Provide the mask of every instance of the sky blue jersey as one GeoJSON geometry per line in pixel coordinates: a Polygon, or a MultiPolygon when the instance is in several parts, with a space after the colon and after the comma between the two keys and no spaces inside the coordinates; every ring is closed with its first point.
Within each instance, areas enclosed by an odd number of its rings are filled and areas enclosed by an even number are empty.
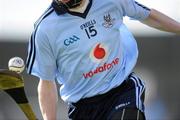
{"type": "Polygon", "coordinates": [[[138,51],[136,42],[134,38],[127,28],[123,23],[123,17],[128,16],[137,20],[145,20],[149,15],[150,11],[151,10],[133,0],[89,0],[89,3],[84,13],[69,12],[64,14],[59,15],[57,10],[50,6],[36,23],[34,32],[32,34],[29,44],[27,63],[27,72],[38,77],[43,80],[47,80],[52,81],[57,80],[61,84],[60,93],[63,100],[67,102],[76,102],[81,99],[105,93],[121,84],[132,71],[136,63],[138,55],[138,51]]]}

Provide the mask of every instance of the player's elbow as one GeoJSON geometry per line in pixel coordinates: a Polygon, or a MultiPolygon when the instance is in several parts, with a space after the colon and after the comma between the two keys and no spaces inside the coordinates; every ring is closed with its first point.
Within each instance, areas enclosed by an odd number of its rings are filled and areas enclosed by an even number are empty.
{"type": "Polygon", "coordinates": [[[49,91],[54,88],[54,82],[46,80],[40,80],[38,86],[37,90],[39,95],[42,95],[43,93],[47,93],[47,91],[49,91]]]}
{"type": "Polygon", "coordinates": [[[42,80],[40,80],[37,88],[38,94],[39,96],[41,94],[44,88],[45,86],[46,88],[46,81],[42,80]]]}

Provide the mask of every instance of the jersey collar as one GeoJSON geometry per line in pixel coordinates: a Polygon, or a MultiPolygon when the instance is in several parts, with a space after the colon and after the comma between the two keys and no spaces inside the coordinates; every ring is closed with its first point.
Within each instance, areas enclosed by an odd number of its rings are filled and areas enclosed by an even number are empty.
{"type": "Polygon", "coordinates": [[[72,15],[77,16],[84,18],[86,18],[86,16],[87,16],[90,9],[92,5],[92,0],[89,0],[89,2],[87,6],[87,7],[83,13],[75,12],[67,10],[66,9],[62,7],[63,8],[56,7],[58,6],[53,5],[53,4],[52,2],[52,6],[57,14],[60,15],[68,13],[72,15]]]}

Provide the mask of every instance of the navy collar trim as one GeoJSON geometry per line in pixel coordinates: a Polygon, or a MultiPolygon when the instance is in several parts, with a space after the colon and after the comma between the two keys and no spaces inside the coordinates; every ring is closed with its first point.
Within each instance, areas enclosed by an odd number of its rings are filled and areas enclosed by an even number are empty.
{"type": "Polygon", "coordinates": [[[92,5],[92,0],[89,0],[88,6],[87,7],[85,11],[84,12],[84,13],[75,12],[67,10],[67,9],[62,6],[60,7],[54,4],[56,3],[52,2],[52,6],[57,14],[60,15],[68,13],[72,15],[77,16],[84,18],[86,18],[89,12],[92,5]]]}

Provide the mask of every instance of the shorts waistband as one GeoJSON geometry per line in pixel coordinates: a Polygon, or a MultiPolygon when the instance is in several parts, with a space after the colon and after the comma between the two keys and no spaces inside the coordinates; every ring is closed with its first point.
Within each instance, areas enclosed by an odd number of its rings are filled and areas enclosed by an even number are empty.
{"type": "Polygon", "coordinates": [[[101,101],[102,103],[103,99],[106,99],[112,96],[112,95],[118,93],[116,92],[121,92],[122,91],[123,92],[126,88],[127,86],[126,85],[127,83],[125,79],[123,82],[124,83],[122,83],[117,87],[112,89],[106,93],[98,95],[92,97],[86,98],[79,100],[77,103],[73,103],[71,104],[75,106],[82,105],[90,103],[94,103],[95,104],[99,101],[101,101]]]}

